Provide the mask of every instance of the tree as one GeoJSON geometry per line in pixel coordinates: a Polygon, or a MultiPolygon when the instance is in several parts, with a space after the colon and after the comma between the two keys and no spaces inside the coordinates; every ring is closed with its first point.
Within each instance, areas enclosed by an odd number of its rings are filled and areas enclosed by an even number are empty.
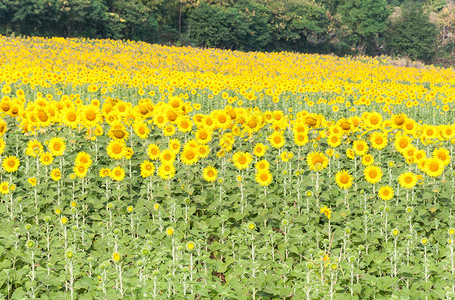
{"type": "Polygon", "coordinates": [[[415,3],[407,2],[401,8],[401,15],[397,20],[390,23],[387,32],[387,44],[392,54],[404,55],[416,60],[422,60],[429,63],[435,55],[437,32],[436,26],[430,22],[428,14],[424,12],[422,5],[415,3]]]}
{"type": "Polygon", "coordinates": [[[359,53],[364,54],[367,52],[372,53],[374,49],[378,46],[378,41],[387,28],[387,19],[390,14],[386,0],[346,0],[344,4],[340,5],[338,11],[341,15],[343,24],[348,27],[350,33],[347,37],[347,43],[355,47],[359,53]]]}

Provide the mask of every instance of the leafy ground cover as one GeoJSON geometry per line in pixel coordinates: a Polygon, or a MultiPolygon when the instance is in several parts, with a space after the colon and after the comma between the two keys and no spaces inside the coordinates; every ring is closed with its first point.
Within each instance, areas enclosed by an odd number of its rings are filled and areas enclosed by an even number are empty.
{"type": "Polygon", "coordinates": [[[455,294],[454,217],[452,213],[455,177],[453,170],[455,71],[430,67],[418,69],[389,66],[384,60],[361,57],[356,59],[286,53],[267,54],[165,47],[141,43],[104,40],[19,38],[0,37],[1,51],[0,189],[1,195],[0,292],[4,298],[67,298],[71,299],[160,298],[267,299],[374,298],[452,298],[455,294]]]}

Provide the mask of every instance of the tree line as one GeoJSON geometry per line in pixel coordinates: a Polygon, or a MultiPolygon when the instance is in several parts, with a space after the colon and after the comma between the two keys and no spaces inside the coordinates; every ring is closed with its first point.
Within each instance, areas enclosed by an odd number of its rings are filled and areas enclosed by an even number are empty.
{"type": "Polygon", "coordinates": [[[0,35],[52,36],[125,39],[167,44],[186,45],[248,51],[290,51],[312,53],[333,53],[339,55],[353,55],[357,54],[406,56],[411,59],[432,62],[436,56],[449,57],[455,53],[455,6],[452,0],[401,1],[397,0],[132,0],[128,1],[118,0],[0,0],[0,35]]]}

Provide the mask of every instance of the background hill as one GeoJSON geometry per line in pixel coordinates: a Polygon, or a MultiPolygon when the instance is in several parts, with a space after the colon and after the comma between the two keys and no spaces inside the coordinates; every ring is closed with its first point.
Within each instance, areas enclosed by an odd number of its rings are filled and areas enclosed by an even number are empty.
{"type": "Polygon", "coordinates": [[[210,0],[135,0],[129,1],[107,0],[0,0],[0,34],[7,35],[49,36],[103,38],[138,40],[155,43],[198,46],[248,51],[287,51],[313,53],[333,53],[339,55],[389,55],[447,66],[455,63],[452,58],[455,53],[455,6],[453,0],[404,1],[398,0],[210,0]]]}

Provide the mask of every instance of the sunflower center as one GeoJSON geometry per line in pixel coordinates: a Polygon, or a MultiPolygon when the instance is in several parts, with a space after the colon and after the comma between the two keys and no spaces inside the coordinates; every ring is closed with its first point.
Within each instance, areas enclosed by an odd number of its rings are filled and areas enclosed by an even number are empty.
{"type": "Polygon", "coordinates": [[[347,184],[349,181],[349,177],[347,175],[343,175],[342,177],[341,175],[340,182],[343,184],[347,184]]]}
{"type": "Polygon", "coordinates": [[[114,152],[116,154],[120,154],[122,152],[123,148],[120,144],[114,144],[112,148],[112,152],[114,152]]]}
{"type": "Polygon", "coordinates": [[[245,164],[247,160],[246,157],[242,156],[238,159],[238,162],[241,164],[245,164]]]}
{"type": "Polygon", "coordinates": [[[86,115],[87,120],[92,121],[96,119],[96,113],[94,111],[90,110],[91,111],[87,111],[85,115],[86,115]]]}
{"type": "Polygon", "coordinates": [[[73,112],[72,112],[67,115],[67,119],[71,122],[74,122],[75,121],[77,117],[75,113],[73,112]]]}
{"type": "Polygon", "coordinates": [[[435,172],[439,170],[439,164],[436,162],[434,162],[429,165],[429,169],[433,172],[435,172]]]}
{"type": "Polygon", "coordinates": [[[312,161],[313,165],[322,164],[324,160],[323,159],[323,158],[319,156],[314,156],[316,157],[313,157],[312,161]]]}

